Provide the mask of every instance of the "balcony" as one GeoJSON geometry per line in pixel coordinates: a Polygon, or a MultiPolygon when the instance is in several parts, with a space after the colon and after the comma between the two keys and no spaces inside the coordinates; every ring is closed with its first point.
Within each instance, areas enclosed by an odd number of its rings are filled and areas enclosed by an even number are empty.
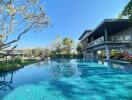
{"type": "Polygon", "coordinates": [[[116,44],[122,44],[120,43],[126,44],[130,44],[131,43],[132,45],[132,41],[131,38],[127,37],[126,38],[118,36],[115,38],[115,36],[110,36],[108,40],[109,41],[105,41],[103,36],[99,38],[87,44],[86,43],[86,48],[88,48],[102,44],[106,43],[113,44],[111,43],[116,44]]]}
{"type": "Polygon", "coordinates": [[[96,45],[97,45],[104,42],[104,37],[103,36],[99,38],[87,44],[86,43],[86,48],[96,45]]]}

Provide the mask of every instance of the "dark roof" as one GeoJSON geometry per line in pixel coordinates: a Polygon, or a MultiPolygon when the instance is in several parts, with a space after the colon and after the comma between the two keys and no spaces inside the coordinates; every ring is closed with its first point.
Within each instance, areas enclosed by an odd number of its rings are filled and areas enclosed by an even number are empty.
{"type": "Polygon", "coordinates": [[[99,23],[99,27],[98,25],[93,32],[90,33],[93,35],[97,34],[95,35],[98,36],[104,33],[104,30],[107,29],[108,34],[114,34],[124,30],[130,27],[132,27],[132,22],[129,21],[131,20],[125,19],[105,19],[100,25],[99,23]]]}
{"type": "Polygon", "coordinates": [[[92,30],[85,30],[80,37],[79,39],[80,41],[83,37],[84,36],[89,32],[92,32],[92,30]]]}
{"type": "MultiPolygon", "coordinates": [[[[105,31],[103,30],[107,29],[107,32],[110,34],[114,34],[124,30],[130,27],[132,27],[132,22],[130,20],[126,19],[105,19],[102,23],[97,26],[93,31],[91,30],[90,29],[91,33],[90,32],[89,37],[91,35],[95,35],[96,33],[96,37],[100,36],[100,35],[104,34],[105,31]]],[[[88,30],[84,31],[84,32],[79,39],[80,40],[89,30],[88,30]]]]}

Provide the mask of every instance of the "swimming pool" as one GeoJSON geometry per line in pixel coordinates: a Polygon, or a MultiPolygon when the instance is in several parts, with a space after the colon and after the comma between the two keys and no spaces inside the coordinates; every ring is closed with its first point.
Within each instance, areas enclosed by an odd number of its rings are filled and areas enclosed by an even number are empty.
{"type": "Polygon", "coordinates": [[[83,60],[68,60],[65,59],[61,60],[52,60],[41,62],[31,65],[25,67],[21,69],[0,74],[0,100],[132,100],[132,71],[131,66],[125,66],[112,63],[108,63],[104,62],[102,65],[102,62],[85,61],[83,60]]]}

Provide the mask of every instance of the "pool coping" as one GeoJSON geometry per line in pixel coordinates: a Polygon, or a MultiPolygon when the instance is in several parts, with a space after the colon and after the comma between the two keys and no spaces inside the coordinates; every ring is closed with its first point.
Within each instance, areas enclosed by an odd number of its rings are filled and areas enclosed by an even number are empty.
{"type": "Polygon", "coordinates": [[[110,60],[106,60],[106,61],[110,61],[119,63],[126,64],[132,64],[131,62],[124,61],[118,60],[108,59],[110,60]]]}

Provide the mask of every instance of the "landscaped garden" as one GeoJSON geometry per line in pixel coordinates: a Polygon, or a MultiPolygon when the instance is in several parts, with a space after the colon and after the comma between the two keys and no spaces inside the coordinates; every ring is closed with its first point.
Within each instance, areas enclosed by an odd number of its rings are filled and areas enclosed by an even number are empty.
{"type": "Polygon", "coordinates": [[[0,72],[8,71],[21,68],[27,65],[29,65],[37,62],[40,60],[33,59],[29,59],[22,61],[24,60],[18,59],[13,60],[15,61],[0,61],[0,72]]]}

